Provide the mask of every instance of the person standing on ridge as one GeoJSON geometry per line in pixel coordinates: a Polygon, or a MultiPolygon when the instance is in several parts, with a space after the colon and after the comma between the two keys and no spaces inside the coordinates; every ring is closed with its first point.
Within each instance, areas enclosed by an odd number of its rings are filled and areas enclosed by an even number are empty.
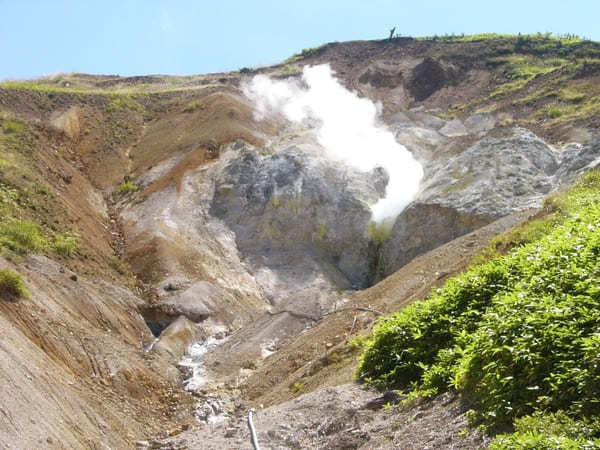
{"type": "Polygon", "coordinates": [[[393,39],[394,33],[396,29],[396,27],[393,27],[390,31],[389,39],[387,40],[391,41],[393,39]]]}

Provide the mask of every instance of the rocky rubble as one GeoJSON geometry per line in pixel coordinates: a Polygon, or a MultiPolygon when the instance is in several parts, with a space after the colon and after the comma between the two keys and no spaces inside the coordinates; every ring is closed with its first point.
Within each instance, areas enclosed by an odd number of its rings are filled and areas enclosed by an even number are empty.
{"type": "MultiPolygon", "coordinates": [[[[356,449],[364,448],[421,450],[427,448],[477,449],[484,446],[487,439],[476,431],[466,432],[466,420],[463,408],[458,400],[449,394],[430,402],[425,402],[414,408],[389,408],[398,402],[397,396],[383,396],[378,392],[364,389],[354,384],[346,384],[304,395],[284,404],[259,410],[254,415],[254,422],[260,447],[265,449],[334,448],[356,449]],[[442,432],[440,424],[445,424],[442,432]]],[[[246,423],[246,414],[240,414],[226,422],[207,426],[199,430],[185,432],[173,438],[156,442],[156,448],[169,449],[184,448],[223,449],[251,449],[250,433],[246,423]]]]}

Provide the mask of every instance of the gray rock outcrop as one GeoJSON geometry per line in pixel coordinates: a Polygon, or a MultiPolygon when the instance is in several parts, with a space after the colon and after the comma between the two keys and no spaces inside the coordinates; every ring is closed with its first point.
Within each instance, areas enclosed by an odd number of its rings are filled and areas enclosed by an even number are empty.
{"type": "Polygon", "coordinates": [[[569,145],[562,149],[553,148],[529,130],[518,128],[508,138],[482,139],[463,152],[449,158],[439,158],[427,167],[427,174],[416,199],[397,219],[382,250],[380,274],[385,276],[393,272],[417,256],[455,238],[511,213],[539,206],[544,196],[561,185],[574,179],[574,173],[591,168],[600,163],[600,137],[595,138],[586,145],[569,145]]]}
{"type": "Polygon", "coordinates": [[[207,337],[202,328],[183,316],[179,316],[179,318],[172,322],[161,334],[158,340],[152,348],[152,352],[165,352],[175,361],[179,361],[187,350],[189,346],[198,341],[207,337]]]}
{"type": "Polygon", "coordinates": [[[238,249],[254,267],[266,266],[276,270],[279,278],[295,279],[295,284],[306,285],[316,278],[325,277],[342,288],[366,286],[369,279],[370,240],[367,231],[371,215],[370,205],[380,197],[385,185],[385,174],[379,170],[369,174],[360,173],[336,164],[320,156],[316,143],[302,146],[289,146],[274,154],[263,156],[255,149],[246,149],[226,167],[217,179],[214,198],[210,212],[224,221],[235,234],[238,249]]]}

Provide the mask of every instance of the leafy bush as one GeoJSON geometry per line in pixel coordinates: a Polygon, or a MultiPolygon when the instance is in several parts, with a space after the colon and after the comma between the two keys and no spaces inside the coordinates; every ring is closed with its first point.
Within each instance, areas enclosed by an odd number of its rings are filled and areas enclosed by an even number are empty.
{"type": "Polygon", "coordinates": [[[29,298],[29,293],[22,278],[19,274],[7,269],[0,269],[0,296],[5,299],[24,298],[29,298]]]}
{"type": "Polygon", "coordinates": [[[119,186],[118,191],[122,195],[137,191],[138,190],[138,186],[132,182],[130,181],[125,181],[119,186]]]}
{"type": "Polygon", "coordinates": [[[6,247],[13,251],[21,254],[34,253],[44,250],[47,245],[47,241],[39,229],[32,221],[13,219],[0,224],[0,247],[6,247]]]}
{"type": "Polygon", "coordinates": [[[587,422],[574,420],[562,411],[544,415],[540,413],[520,418],[515,420],[515,432],[511,434],[505,434],[497,436],[490,446],[491,450],[511,450],[515,449],[546,450],[562,449],[566,450],[577,449],[600,449],[600,441],[597,437],[600,427],[598,422],[587,422]]]}
{"type": "Polygon", "coordinates": [[[547,114],[548,116],[552,118],[556,118],[561,116],[565,114],[565,110],[562,109],[557,107],[552,107],[548,109],[547,114]]]}
{"type": "Polygon", "coordinates": [[[290,390],[294,393],[297,393],[301,391],[304,387],[304,383],[300,382],[295,382],[290,386],[290,390]]]}
{"type": "Polygon", "coordinates": [[[458,390],[475,405],[470,418],[491,428],[511,424],[515,418],[540,411],[563,411],[571,417],[592,418],[600,414],[600,274],[600,172],[591,172],[569,192],[555,198],[556,204],[568,204],[565,215],[548,224],[548,233],[535,241],[517,248],[510,253],[473,268],[452,279],[442,288],[433,293],[430,300],[416,303],[396,314],[380,320],[367,344],[358,371],[358,376],[371,384],[411,389],[420,395],[433,395],[451,388],[458,390]]]}
{"type": "Polygon", "coordinates": [[[67,232],[55,235],[52,244],[52,249],[58,254],[65,257],[70,257],[74,255],[79,251],[80,245],[78,236],[74,233],[67,232]]]}

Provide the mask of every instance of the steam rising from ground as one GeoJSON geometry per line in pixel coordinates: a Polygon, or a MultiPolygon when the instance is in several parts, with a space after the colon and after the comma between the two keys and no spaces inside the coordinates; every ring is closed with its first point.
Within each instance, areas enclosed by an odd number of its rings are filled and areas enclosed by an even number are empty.
{"type": "Polygon", "coordinates": [[[270,113],[280,112],[290,121],[299,123],[307,119],[317,120],[317,139],[326,151],[326,156],[335,161],[342,162],[361,171],[367,172],[379,167],[385,168],[389,177],[385,195],[372,208],[373,220],[379,223],[394,219],[415,196],[423,173],[422,167],[405,147],[396,142],[394,135],[382,125],[378,124],[378,110],[375,104],[368,99],[360,98],[354,93],[347,90],[333,76],[333,72],[328,64],[303,68],[302,84],[296,81],[273,80],[263,75],[258,75],[243,89],[246,96],[255,102],[260,119],[270,113]]]}

